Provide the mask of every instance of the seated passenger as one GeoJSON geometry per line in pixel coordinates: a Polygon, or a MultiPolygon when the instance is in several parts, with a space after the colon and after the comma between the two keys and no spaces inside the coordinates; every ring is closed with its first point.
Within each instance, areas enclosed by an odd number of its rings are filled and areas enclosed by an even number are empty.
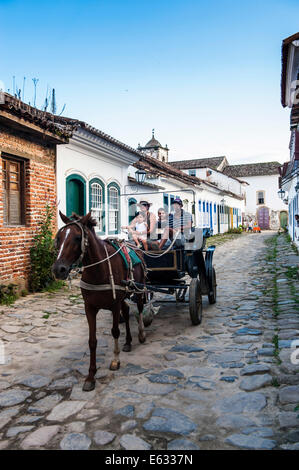
{"type": "Polygon", "coordinates": [[[132,222],[135,222],[134,223],[127,226],[122,227],[123,229],[126,228],[132,236],[133,239],[138,248],[142,248],[141,243],[142,241],[142,244],[145,250],[148,250],[147,239],[148,230],[148,226],[146,222],[146,217],[144,213],[143,212],[139,212],[132,222]]]}
{"type": "Polygon", "coordinates": [[[192,215],[188,212],[183,209],[183,202],[178,196],[173,202],[173,214],[169,214],[173,217],[169,217],[169,227],[165,229],[160,243],[158,248],[162,249],[166,243],[168,239],[172,240],[174,236],[178,235],[177,236],[176,241],[176,245],[180,245],[185,243],[186,239],[184,237],[190,235],[192,226],[192,215]]]}
{"type": "Polygon", "coordinates": [[[157,219],[156,229],[157,239],[160,240],[162,239],[162,236],[164,232],[165,228],[169,227],[169,215],[167,211],[163,208],[159,208],[158,211],[158,221],[157,219]]]}
{"type": "Polygon", "coordinates": [[[147,225],[147,239],[154,239],[156,238],[155,233],[156,221],[156,217],[153,212],[150,212],[150,206],[153,204],[143,200],[136,204],[140,207],[140,211],[131,222],[129,227],[133,228],[136,224],[136,219],[138,214],[141,213],[145,216],[145,221],[147,225]]]}

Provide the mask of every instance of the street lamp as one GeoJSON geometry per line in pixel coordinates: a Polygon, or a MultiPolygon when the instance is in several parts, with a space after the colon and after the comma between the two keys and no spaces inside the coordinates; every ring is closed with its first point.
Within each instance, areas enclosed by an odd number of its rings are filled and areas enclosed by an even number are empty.
{"type": "Polygon", "coordinates": [[[140,170],[140,169],[135,172],[135,177],[138,184],[143,184],[145,180],[146,172],[144,170],[140,170]]]}
{"type": "Polygon", "coordinates": [[[279,198],[283,200],[285,196],[285,191],[282,189],[281,188],[278,192],[278,194],[279,198]]]}

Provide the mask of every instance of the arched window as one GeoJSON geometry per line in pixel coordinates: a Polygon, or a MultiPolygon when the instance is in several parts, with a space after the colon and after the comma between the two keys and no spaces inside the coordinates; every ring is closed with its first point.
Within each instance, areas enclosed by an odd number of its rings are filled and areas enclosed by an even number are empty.
{"type": "Polygon", "coordinates": [[[105,189],[104,185],[100,179],[94,177],[89,183],[89,209],[91,212],[92,216],[97,222],[96,230],[99,234],[103,235],[105,232],[105,189]]]}
{"type": "Polygon", "coordinates": [[[120,190],[119,186],[115,183],[110,183],[108,186],[108,230],[109,234],[117,234],[120,230],[120,190]]]}
{"type": "Polygon", "coordinates": [[[66,208],[67,216],[70,217],[73,212],[81,216],[85,215],[86,211],[86,183],[83,177],[77,174],[73,174],[68,176],[66,180],[66,208]]]}

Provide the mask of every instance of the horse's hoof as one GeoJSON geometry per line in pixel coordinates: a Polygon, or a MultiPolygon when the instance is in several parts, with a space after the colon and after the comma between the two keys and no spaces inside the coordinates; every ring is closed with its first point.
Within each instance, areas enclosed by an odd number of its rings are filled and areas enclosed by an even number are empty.
{"type": "Polygon", "coordinates": [[[141,344],[145,343],[146,339],[146,336],[144,335],[139,334],[138,337],[139,341],[141,344]]]}
{"type": "Polygon", "coordinates": [[[120,367],[120,361],[118,360],[112,360],[110,366],[110,370],[115,371],[119,369],[120,367]]]}
{"type": "Polygon", "coordinates": [[[82,390],[87,392],[90,391],[94,390],[95,388],[95,381],[85,381],[83,385],[82,390]]]}
{"type": "Polygon", "coordinates": [[[125,344],[124,345],[122,350],[125,352],[130,352],[132,348],[131,346],[132,345],[127,343],[125,344]]]}

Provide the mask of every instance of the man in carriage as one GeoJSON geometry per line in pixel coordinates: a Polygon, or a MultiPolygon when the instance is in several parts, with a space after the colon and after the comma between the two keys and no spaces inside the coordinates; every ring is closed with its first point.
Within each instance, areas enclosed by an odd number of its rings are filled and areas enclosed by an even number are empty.
{"type": "Polygon", "coordinates": [[[191,232],[192,224],[192,215],[188,212],[183,209],[183,204],[182,200],[177,196],[172,203],[173,210],[173,214],[169,218],[169,223],[167,228],[166,226],[162,235],[161,240],[159,244],[159,249],[161,250],[169,240],[173,240],[174,237],[176,237],[175,245],[180,246],[184,245],[186,241],[186,237],[188,239],[191,232]]]}

